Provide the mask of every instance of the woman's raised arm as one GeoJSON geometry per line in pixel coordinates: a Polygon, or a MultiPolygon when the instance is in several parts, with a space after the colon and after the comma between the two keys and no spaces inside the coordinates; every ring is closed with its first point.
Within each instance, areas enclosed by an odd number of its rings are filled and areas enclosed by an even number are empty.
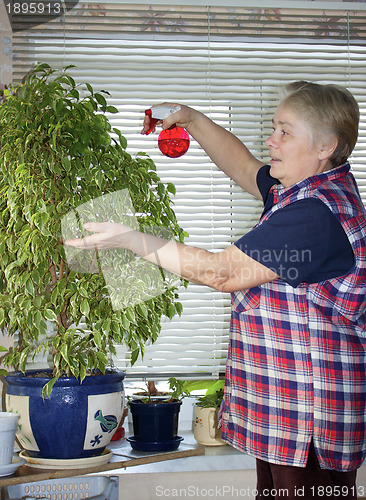
{"type": "MultiPolygon", "coordinates": [[[[175,124],[186,129],[189,133],[200,145],[211,159],[218,167],[221,170],[238,184],[242,189],[260,199],[262,198],[258,189],[256,180],[257,172],[264,163],[255,158],[244,144],[232,133],[214,122],[204,114],[190,107],[179,104],[180,109],[172,114],[163,121],[157,122],[162,124],[163,129],[167,129],[175,124]]],[[[145,115],[144,125],[142,133],[146,134],[150,127],[150,117],[145,115]]],[[[176,103],[162,103],[163,105],[178,106],[176,103]]]]}

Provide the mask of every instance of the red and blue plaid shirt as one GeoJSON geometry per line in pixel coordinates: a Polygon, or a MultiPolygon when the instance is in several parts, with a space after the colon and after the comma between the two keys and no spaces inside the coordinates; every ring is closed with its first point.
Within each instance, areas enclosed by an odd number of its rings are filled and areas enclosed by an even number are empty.
{"type": "Polygon", "coordinates": [[[227,364],[225,396],[221,411],[222,439],[240,450],[263,460],[278,464],[305,467],[307,460],[309,446],[312,438],[321,468],[344,471],[355,469],[361,465],[366,455],[366,341],[365,337],[366,319],[366,213],[355,182],[347,164],[305,180],[287,189],[274,185],[274,204],[262,217],[259,224],[263,224],[276,211],[295,201],[310,197],[317,197],[327,205],[340,222],[354,250],[355,262],[350,274],[313,284],[301,283],[295,289],[280,278],[270,283],[232,294],[231,332],[227,364]]]}

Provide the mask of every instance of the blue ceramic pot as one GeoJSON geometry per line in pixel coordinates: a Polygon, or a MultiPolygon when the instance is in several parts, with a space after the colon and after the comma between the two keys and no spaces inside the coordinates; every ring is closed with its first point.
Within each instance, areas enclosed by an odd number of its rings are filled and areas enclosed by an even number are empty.
{"type": "Polygon", "coordinates": [[[124,374],[119,372],[108,372],[104,375],[87,376],[81,384],[79,380],[74,378],[60,378],[54,386],[50,398],[42,399],[42,388],[49,380],[48,376],[35,377],[37,370],[31,370],[24,374],[20,372],[9,373],[6,378],[7,386],[6,402],[8,411],[13,411],[20,414],[17,437],[29,456],[52,459],[76,459],[100,455],[109,443],[115,431],[122,416],[124,399],[123,386],[124,374]]]}
{"type": "Polygon", "coordinates": [[[132,447],[137,450],[144,451],[171,451],[178,448],[182,438],[177,435],[179,413],[182,401],[164,402],[157,402],[147,403],[140,400],[133,400],[128,403],[131,410],[134,434],[129,440],[132,447]]]}

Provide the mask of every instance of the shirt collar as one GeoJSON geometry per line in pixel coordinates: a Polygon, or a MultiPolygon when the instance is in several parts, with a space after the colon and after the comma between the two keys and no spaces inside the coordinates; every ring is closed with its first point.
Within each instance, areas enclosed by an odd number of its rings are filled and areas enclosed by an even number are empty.
{"type": "Polygon", "coordinates": [[[342,177],[347,174],[350,170],[350,164],[347,162],[340,166],[323,172],[307,178],[294,185],[287,188],[284,187],[280,184],[275,184],[271,187],[270,191],[273,195],[273,204],[276,204],[284,198],[309,185],[315,185],[342,177]]]}

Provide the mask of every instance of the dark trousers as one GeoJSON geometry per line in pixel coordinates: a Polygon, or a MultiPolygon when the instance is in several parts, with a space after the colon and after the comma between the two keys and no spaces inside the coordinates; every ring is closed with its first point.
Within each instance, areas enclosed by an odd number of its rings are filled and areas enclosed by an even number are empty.
{"type": "Polygon", "coordinates": [[[258,494],[256,499],[277,500],[312,500],[316,499],[331,500],[357,500],[356,477],[356,471],[342,472],[321,469],[314,448],[313,443],[311,443],[308,460],[307,464],[305,468],[290,466],[277,465],[262,461],[257,459],[257,488],[258,494]]]}

